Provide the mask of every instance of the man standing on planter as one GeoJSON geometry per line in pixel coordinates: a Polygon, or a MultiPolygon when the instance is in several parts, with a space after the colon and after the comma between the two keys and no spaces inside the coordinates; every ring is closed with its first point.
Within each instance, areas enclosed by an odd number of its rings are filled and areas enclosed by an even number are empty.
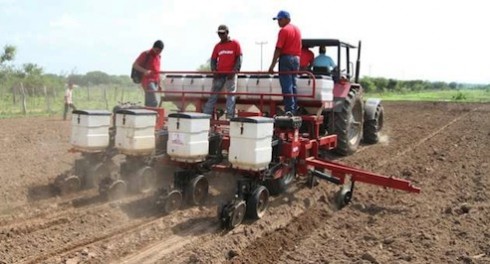
{"type": "Polygon", "coordinates": [[[269,73],[273,73],[275,65],[279,60],[279,78],[283,94],[290,95],[292,96],[284,96],[283,100],[286,114],[295,115],[297,110],[297,98],[293,95],[297,95],[296,77],[296,73],[287,73],[281,74],[281,72],[290,72],[299,70],[299,60],[301,53],[302,44],[301,41],[302,37],[299,28],[289,22],[291,21],[289,12],[281,10],[273,20],[277,20],[280,29],[276,46],[271,64],[269,68],[269,73]]]}

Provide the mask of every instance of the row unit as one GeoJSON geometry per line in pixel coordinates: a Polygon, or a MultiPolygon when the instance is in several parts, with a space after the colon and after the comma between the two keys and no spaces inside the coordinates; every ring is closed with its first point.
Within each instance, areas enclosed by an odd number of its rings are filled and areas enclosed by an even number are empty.
{"type": "MultiPolygon", "coordinates": [[[[250,170],[261,170],[267,168],[272,158],[272,139],[274,119],[265,117],[238,117],[230,120],[230,146],[228,152],[228,159],[234,168],[250,170]]],[[[209,152],[210,115],[192,112],[169,113],[167,125],[168,138],[166,143],[166,151],[171,160],[191,163],[204,161],[209,152]]],[[[122,153],[130,156],[143,155],[150,155],[155,151],[156,143],[155,132],[156,112],[143,109],[121,109],[116,112],[115,119],[115,147],[122,153]]],[[[110,111],[75,110],[72,116],[72,130],[70,142],[75,149],[85,152],[99,152],[104,151],[109,147],[110,141],[109,129],[111,124],[111,115],[110,111]]]]}
{"type": "MultiPolygon", "coordinates": [[[[194,74],[190,75],[167,75],[162,78],[162,88],[167,96],[181,96],[184,91],[187,96],[196,98],[207,97],[210,95],[202,92],[210,92],[212,87],[213,75],[199,75],[194,74]]],[[[279,79],[278,75],[238,75],[237,80],[237,93],[243,93],[239,97],[245,99],[259,99],[261,94],[266,94],[262,98],[268,100],[275,100],[279,101],[283,98],[279,79]]],[[[328,76],[317,75],[314,79],[309,75],[302,75],[297,78],[297,94],[304,97],[298,97],[299,100],[333,101],[333,91],[334,81],[328,76]],[[313,87],[315,87],[315,93],[314,98],[310,98],[313,93],[313,87]]]]}

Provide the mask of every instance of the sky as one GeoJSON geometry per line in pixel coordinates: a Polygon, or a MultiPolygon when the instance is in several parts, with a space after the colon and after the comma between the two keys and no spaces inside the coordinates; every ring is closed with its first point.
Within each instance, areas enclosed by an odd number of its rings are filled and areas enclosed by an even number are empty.
{"type": "Polygon", "coordinates": [[[418,80],[490,84],[490,34],[486,31],[490,21],[485,1],[479,0],[458,1],[454,0],[398,0],[314,0],[141,0],[137,1],[116,0],[0,0],[0,46],[13,45],[18,49],[14,64],[18,66],[27,63],[34,63],[42,67],[46,73],[63,74],[82,74],[97,70],[113,75],[129,75],[132,63],[141,51],[150,49],[155,40],[160,39],[166,44],[162,56],[162,71],[193,71],[206,62],[219,39],[216,31],[219,24],[227,24],[230,30],[230,37],[240,42],[243,53],[243,71],[267,70],[270,65],[279,29],[277,22],[272,20],[279,10],[287,10],[291,15],[291,22],[300,28],[303,38],[336,38],[355,44],[362,40],[361,76],[383,77],[404,80],[418,80]]]}

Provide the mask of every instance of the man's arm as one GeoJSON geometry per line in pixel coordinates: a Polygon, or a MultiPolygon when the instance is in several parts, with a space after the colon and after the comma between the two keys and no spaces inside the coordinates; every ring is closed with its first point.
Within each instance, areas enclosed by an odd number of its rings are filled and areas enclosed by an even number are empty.
{"type": "Polygon", "coordinates": [[[281,49],[280,49],[276,47],[271,64],[269,68],[269,73],[273,73],[274,71],[274,69],[275,65],[276,65],[281,53],[281,49]]]}
{"type": "MultiPolygon", "coordinates": [[[[151,73],[151,70],[149,70],[145,68],[144,68],[140,65],[139,65],[138,61],[140,60],[141,56],[140,54],[140,57],[139,57],[135,60],[133,64],[133,68],[142,73],[145,75],[147,75],[151,73]]],[[[149,56],[149,54],[146,54],[146,56],[149,56]]]]}
{"type": "Polygon", "coordinates": [[[215,58],[211,58],[210,63],[211,72],[212,71],[216,71],[217,69],[217,59],[215,58]]]}
{"type": "Polygon", "coordinates": [[[233,71],[237,72],[240,71],[242,62],[242,55],[240,55],[236,57],[235,65],[234,66],[233,71]]]}

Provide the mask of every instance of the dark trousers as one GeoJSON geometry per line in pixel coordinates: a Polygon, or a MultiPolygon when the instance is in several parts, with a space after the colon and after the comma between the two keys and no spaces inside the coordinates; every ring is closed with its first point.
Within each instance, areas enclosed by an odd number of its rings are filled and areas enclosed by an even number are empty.
{"type": "Polygon", "coordinates": [[[73,111],[77,109],[76,108],[74,104],[65,103],[64,107],[63,120],[66,120],[67,118],[68,109],[71,108],[73,111]]]}
{"type": "Polygon", "coordinates": [[[145,90],[145,106],[153,107],[157,107],[158,106],[158,102],[156,98],[156,94],[155,91],[157,91],[158,85],[158,83],[156,82],[149,82],[145,90]]]}
{"type": "MultiPolygon", "coordinates": [[[[279,74],[279,78],[283,94],[297,95],[296,74],[279,74]]],[[[279,72],[298,71],[299,69],[299,57],[290,55],[282,55],[279,59],[279,72]]],[[[285,108],[285,112],[291,112],[292,114],[296,114],[297,103],[296,102],[296,97],[292,96],[284,96],[283,101],[285,108]]]]}

